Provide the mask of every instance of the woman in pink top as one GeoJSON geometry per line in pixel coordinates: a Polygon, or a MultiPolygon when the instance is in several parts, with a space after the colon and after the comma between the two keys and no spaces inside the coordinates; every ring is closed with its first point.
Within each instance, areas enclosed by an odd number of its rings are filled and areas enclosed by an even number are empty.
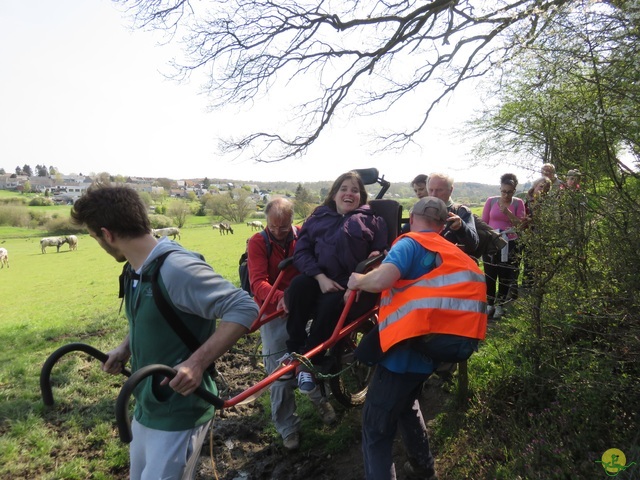
{"type": "Polygon", "coordinates": [[[488,313],[489,317],[500,318],[504,313],[503,305],[508,301],[517,297],[517,280],[519,272],[520,257],[515,228],[526,218],[525,203],[519,198],[514,198],[518,181],[516,175],[508,173],[501,176],[500,181],[500,196],[488,198],[483,209],[482,220],[498,231],[502,232],[508,241],[508,245],[500,252],[492,255],[483,255],[483,261],[487,291],[488,313]]]}

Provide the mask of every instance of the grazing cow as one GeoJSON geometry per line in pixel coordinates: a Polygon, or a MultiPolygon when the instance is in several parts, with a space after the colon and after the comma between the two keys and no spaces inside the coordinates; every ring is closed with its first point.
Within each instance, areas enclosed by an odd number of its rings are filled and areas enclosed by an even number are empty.
{"type": "Polygon", "coordinates": [[[220,225],[218,224],[213,224],[212,227],[212,229],[220,229],[220,225]]]}
{"type": "Polygon", "coordinates": [[[169,228],[153,229],[152,230],[152,234],[157,238],[159,238],[163,236],[172,236],[173,239],[177,238],[180,239],[180,232],[179,228],[175,227],[167,227],[169,228]]]}
{"type": "Polygon", "coordinates": [[[222,223],[219,224],[220,229],[220,233],[223,234],[231,233],[232,234],[234,233],[232,228],[230,224],[222,222],[222,223]]]}
{"type": "Polygon", "coordinates": [[[3,248],[0,248],[0,268],[4,268],[5,264],[8,269],[9,267],[9,260],[8,253],[7,249],[3,248]]]}
{"type": "Polygon", "coordinates": [[[77,246],[78,240],[77,236],[73,235],[70,235],[65,237],[69,246],[69,250],[77,250],[77,246]]]}
{"type": "Polygon", "coordinates": [[[252,230],[261,230],[264,228],[262,223],[263,222],[255,220],[257,221],[253,221],[247,222],[247,226],[250,226],[252,230]]]}
{"type": "Polygon", "coordinates": [[[66,237],[45,237],[40,240],[41,250],[43,254],[46,253],[46,247],[53,246],[57,247],[57,251],[59,254],[60,247],[68,241],[66,237]]]}

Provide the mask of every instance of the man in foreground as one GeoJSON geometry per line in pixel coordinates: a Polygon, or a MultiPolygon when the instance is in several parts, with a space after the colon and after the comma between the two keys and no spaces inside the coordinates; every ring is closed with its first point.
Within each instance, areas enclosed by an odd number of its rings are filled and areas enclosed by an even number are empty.
{"type": "Polygon", "coordinates": [[[449,217],[444,201],[434,197],[425,197],[417,202],[410,214],[411,232],[398,238],[380,267],[366,274],[352,274],[348,283],[348,289],[382,293],[380,304],[378,329],[363,339],[359,348],[365,346],[364,350],[356,353],[359,359],[369,364],[378,363],[368,389],[363,412],[363,428],[362,437],[366,480],[395,480],[396,474],[392,454],[393,440],[399,428],[409,460],[405,465],[405,470],[410,479],[437,480],[425,424],[419,402],[422,383],[428,378],[440,361],[455,361],[457,357],[469,357],[478,340],[484,338],[486,329],[486,287],[483,274],[472,259],[456,246],[438,235],[449,217]],[[446,348],[455,350],[453,357],[429,344],[434,341],[447,343],[446,348]]]}
{"type": "Polygon", "coordinates": [[[71,212],[72,221],[79,225],[85,225],[90,235],[118,262],[128,262],[123,271],[123,289],[129,332],[121,344],[109,352],[103,370],[112,374],[119,374],[123,366],[130,360],[132,373],[149,364],[165,364],[173,367],[178,373],[172,380],[148,377],[135,389],[136,404],[132,426],[133,439],[130,449],[130,479],[191,479],[195,477],[195,468],[201,446],[215,411],[213,406],[191,393],[200,385],[212,393],[218,392],[209,367],[246,333],[257,315],[257,307],[249,295],[220,276],[198,255],[165,238],[158,240],[152,235],[146,208],[136,191],[128,187],[117,187],[94,185],[76,202],[71,212]],[[157,305],[153,290],[153,274],[160,269],[157,281],[163,296],[184,326],[195,338],[200,346],[193,351],[188,347],[157,305]],[[161,265],[157,265],[164,254],[169,254],[161,265]],[[216,318],[221,320],[216,329],[216,318]]]}
{"type": "MultiPolygon", "coordinates": [[[[281,261],[293,255],[298,230],[292,226],[294,213],[293,204],[285,198],[276,198],[268,203],[265,208],[267,228],[251,237],[248,244],[248,267],[251,290],[258,305],[262,306],[270,292],[280,272],[278,266],[281,261]]],[[[288,337],[286,328],[286,306],[284,300],[284,291],[298,271],[291,265],[285,272],[263,314],[268,316],[280,310],[285,311],[285,315],[271,320],[260,327],[264,360],[267,373],[271,374],[280,364],[279,359],[286,350],[286,341],[288,337]]],[[[270,388],[271,416],[276,429],[283,439],[285,449],[292,450],[299,448],[300,441],[299,437],[300,421],[296,413],[295,389],[297,384],[293,374],[272,383],[270,388]]],[[[329,424],[335,422],[336,416],[332,406],[322,394],[319,388],[314,393],[309,395],[310,400],[315,404],[324,423],[329,424]]]]}

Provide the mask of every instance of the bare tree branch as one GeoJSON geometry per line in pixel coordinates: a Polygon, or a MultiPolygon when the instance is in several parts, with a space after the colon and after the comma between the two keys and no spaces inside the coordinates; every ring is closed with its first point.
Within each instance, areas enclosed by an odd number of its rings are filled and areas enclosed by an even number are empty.
{"type": "Polygon", "coordinates": [[[478,0],[384,1],[225,0],[193,5],[188,0],[116,0],[128,6],[138,26],[182,34],[185,47],[185,60],[173,62],[176,80],[185,80],[195,71],[207,73],[204,88],[210,99],[212,109],[231,104],[245,105],[262,99],[272,89],[304,81],[306,96],[289,120],[292,125],[252,133],[225,142],[225,149],[244,151],[252,147],[254,160],[277,161],[303,154],[320,136],[336,116],[350,112],[355,115],[401,116],[403,121],[379,136],[381,148],[403,148],[424,128],[434,108],[464,82],[484,75],[489,70],[503,68],[545,30],[548,18],[570,4],[570,0],[509,0],[482,2],[478,0]]]}

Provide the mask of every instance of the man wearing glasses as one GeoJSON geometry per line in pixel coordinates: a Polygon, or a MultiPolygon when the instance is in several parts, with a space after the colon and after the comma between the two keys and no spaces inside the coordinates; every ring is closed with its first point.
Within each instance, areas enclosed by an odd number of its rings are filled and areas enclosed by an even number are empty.
{"type": "MultiPolygon", "coordinates": [[[[292,224],[294,215],[293,204],[285,198],[275,198],[266,205],[265,210],[267,228],[262,232],[257,233],[250,238],[248,244],[248,266],[250,282],[255,301],[262,307],[280,271],[278,265],[284,259],[292,256],[298,234],[297,230],[292,224]]],[[[271,403],[271,415],[276,429],[283,439],[283,446],[288,450],[297,450],[301,441],[299,437],[300,421],[296,413],[296,402],[294,392],[297,382],[290,376],[283,376],[270,386],[271,403]]],[[[260,327],[265,368],[270,375],[280,364],[279,359],[286,350],[286,341],[288,337],[286,327],[286,312],[281,317],[273,319],[260,327]]],[[[284,299],[284,291],[298,272],[292,265],[286,270],[277,290],[266,307],[264,314],[269,315],[279,310],[287,311],[284,299]]],[[[331,404],[322,394],[319,388],[309,397],[316,407],[324,424],[330,424],[336,421],[336,415],[331,404]]]]}

